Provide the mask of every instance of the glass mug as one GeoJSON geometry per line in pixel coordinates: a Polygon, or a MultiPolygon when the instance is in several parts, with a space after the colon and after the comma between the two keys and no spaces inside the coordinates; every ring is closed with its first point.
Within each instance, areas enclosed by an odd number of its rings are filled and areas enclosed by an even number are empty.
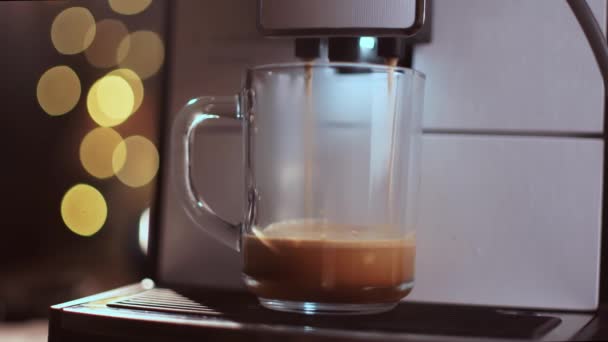
{"type": "Polygon", "coordinates": [[[224,97],[202,97],[191,100],[179,114],[172,129],[171,177],[188,214],[195,223],[221,242],[242,253],[244,260],[243,278],[247,288],[256,295],[263,306],[275,310],[312,314],[319,313],[348,314],[383,312],[392,308],[412,290],[414,279],[415,235],[424,75],[411,69],[370,64],[348,63],[292,63],[258,66],[247,70],[240,95],[224,97]],[[217,118],[229,118],[242,122],[245,178],[243,222],[238,224],[229,223],[218,216],[193,185],[192,148],[197,126],[217,118]]]}

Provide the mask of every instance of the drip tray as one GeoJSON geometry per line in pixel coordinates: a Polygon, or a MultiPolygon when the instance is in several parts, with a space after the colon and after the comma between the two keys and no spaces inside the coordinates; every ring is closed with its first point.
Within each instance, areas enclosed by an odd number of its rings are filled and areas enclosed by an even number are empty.
{"type": "Polygon", "coordinates": [[[560,318],[524,311],[508,311],[491,308],[417,303],[402,303],[390,312],[373,315],[349,316],[310,316],[276,312],[261,307],[251,295],[240,293],[231,293],[211,294],[176,292],[169,289],[155,288],[107,304],[107,307],[157,312],[192,315],[217,319],[224,319],[241,323],[288,326],[295,326],[367,332],[397,333],[515,339],[538,339],[560,324],[560,318]]]}

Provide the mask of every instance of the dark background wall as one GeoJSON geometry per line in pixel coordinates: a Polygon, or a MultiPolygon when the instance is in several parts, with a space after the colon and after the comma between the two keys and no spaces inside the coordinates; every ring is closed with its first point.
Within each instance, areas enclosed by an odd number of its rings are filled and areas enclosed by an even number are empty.
{"type": "MultiPolygon", "coordinates": [[[[143,211],[149,207],[155,187],[156,178],[142,186],[131,187],[114,175],[105,179],[98,179],[84,168],[79,156],[81,143],[86,135],[99,126],[88,113],[87,96],[93,83],[114,69],[127,66],[142,74],[141,66],[163,56],[162,51],[131,40],[128,63],[99,68],[93,65],[85,53],[67,55],[59,52],[51,40],[51,26],[61,12],[74,7],[85,7],[97,22],[106,19],[114,19],[124,24],[130,34],[139,31],[153,32],[165,42],[165,22],[166,2],[154,0],[141,12],[134,14],[118,13],[126,9],[113,9],[108,1],[73,1],[0,2],[0,97],[2,105],[0,112],[0,263],[0,320],[44,315],[49,305],[131,282],[141,276],[145,251],[139,247],[140,219],[143,211]],[[78,183],[90,185],[101,193],[107,205],[107,217],[101,229],[91,236],[80,236],[67,227],[61,214],[62,199],[68,190],[78,183]],[[77,74],[81,85],[81,94],[75,107],[64,115],[52,116],[46,113],[37,100],[37,84],[47,70],[59,65],[67,65],[77,74]]],[[[162,104],[163,68],[143,81],[144,93],[142,104],[125,122],[112,128],[123,138],[139,135],[156,145],[159,114],[162,104]]],[[[154,176],[154,149],[147,154],[127,154],[127,165],[134,170],[145,169],[154,176]]],[[[116,47],[110,33],[98,29],[92,44],[102,44],[101,51],[116,47]]],[[[80,203],[85,218],[96,213],[84,203],[80,203]]],[[[135,1],[132,5],[144,7],[148,1],[135,1]]],[[[101,154],[93,153],[93,159],[105,157],[101,154]]],[[[63,34],[76,34],[65,29],[63,34]]]]}

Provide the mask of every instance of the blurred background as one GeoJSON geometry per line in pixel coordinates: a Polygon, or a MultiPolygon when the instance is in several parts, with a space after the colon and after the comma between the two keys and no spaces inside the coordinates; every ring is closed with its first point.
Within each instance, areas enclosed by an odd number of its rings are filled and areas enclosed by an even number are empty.
{"type": "MultiPolygon", "coordinates": [[[[0,321],[14,322],[46,317],[48,306],[140,280],[145,271],[149,210],[155,191],[155,183],[159,169],[158,122],[164,104],[163,98],[167,2],[160,0],[117,0],[87,1],[70,1],[0,2],[0,92],[3,104],[0,117],[0,168],[2,231],[0,238],[0,321]]],[[[0,326],[0,331],[10,334],[11,330],[0,326]]],[[[0,333],[0,340],[11,337],[0,333]]]]}

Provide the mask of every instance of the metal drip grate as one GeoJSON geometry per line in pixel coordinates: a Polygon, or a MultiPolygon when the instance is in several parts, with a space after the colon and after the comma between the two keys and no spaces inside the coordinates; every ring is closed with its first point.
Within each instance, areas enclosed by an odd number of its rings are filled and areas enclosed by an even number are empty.
{"type": "Polygon", "coordinates": [[[258,325],[265,327],[274,325],[352,331],[360,331],[385,334],[404,333],[440,335],[447,336],[464,336],[484,338],[538,339],[561,324],[560,318],[539,313],[524,311],[509,311],[492,308],[415,303],[403,303],[390,312],[374,315],[350,316],[310,316],[272,311],[261,307],[253,296],[245,293],[212,292],[202,293],[187,293],[187,297],[170,289],[162,288],[155,288],[110,302],[107,306],[113,308],[136,310],[143,312],[159,312],[168,314],[197,315],[202,319],[219,318],[237,322],[258,325]]]}
{"type": "Polygon", "coordinates": [[[222,314],[219,312],[199,303],[181,295],[170,289],[155,288],[107,304],[107,307],[132,309],[170,313],[179,313],[196,314],[217,316],[222,314]]]}

